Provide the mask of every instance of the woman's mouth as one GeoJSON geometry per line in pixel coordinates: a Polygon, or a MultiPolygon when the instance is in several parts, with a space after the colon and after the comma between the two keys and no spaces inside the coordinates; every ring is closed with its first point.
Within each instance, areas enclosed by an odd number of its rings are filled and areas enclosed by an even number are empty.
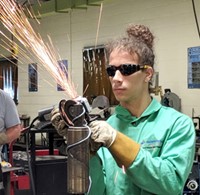
{"type": "Polygon", "coordinates": [[[126,89],[120,88],[113,88],[113,91],[116,93],[121,93],[126,89]]]}

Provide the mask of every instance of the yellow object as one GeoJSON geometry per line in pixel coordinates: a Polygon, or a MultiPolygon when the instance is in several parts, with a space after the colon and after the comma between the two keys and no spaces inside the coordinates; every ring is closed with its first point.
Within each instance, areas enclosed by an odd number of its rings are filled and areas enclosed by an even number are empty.
{"type": "Polygon", "coordinates": [[[112,145],[111,145],[109,149],[116,161],[119,167],[124,167],[126,168],[130,166],[131,164],[135,159],[140,149],[140,144],[137,143],[125,135],[119,132],[117,132],[116,138],[112,145]]]}
{"type": "Polygon", "coordinates": [[[18,46],[14,41],[11,46],[11,51],[13,56],[17,56],[19,52],[18,47],[18,46]]]}
{"type": "Polygon", "coordinates": [[[9,162],[3,161],[1,163],[1,167],[11,167],[12,166],[9,162]]]}

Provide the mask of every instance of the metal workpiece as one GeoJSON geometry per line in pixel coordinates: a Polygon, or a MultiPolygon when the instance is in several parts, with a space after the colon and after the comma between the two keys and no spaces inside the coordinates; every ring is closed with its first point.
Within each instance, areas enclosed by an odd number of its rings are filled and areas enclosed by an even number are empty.
{"type": "Polygon", "coordinates": [[[67,136],[67,153],[68,157],[67,168],[67,192],[70,194],[77,194],[75,195],[86,194],[89,190],[90,183],[89,176],[89,155],[90,157],[89,142],[90,135],[91,133],[89,128],[87,125],[89,118],[90,106],[86,98],[79,97],[75,100],[61,100],[59,107],[60,112],[63,119],[68,127],[67,136]]]}
{"type": "Polygon", "coordinates": [[[89,184],[89,156],[90,152],[89,149],[89,141],[90,131],[88,127],[69,127],[68,132],[68,137],[67,141],[68,145],[67,149],[68,157],[67,179],[68,185],[68,193],[73,194],[84,194],[88,192],[89,184]]]}

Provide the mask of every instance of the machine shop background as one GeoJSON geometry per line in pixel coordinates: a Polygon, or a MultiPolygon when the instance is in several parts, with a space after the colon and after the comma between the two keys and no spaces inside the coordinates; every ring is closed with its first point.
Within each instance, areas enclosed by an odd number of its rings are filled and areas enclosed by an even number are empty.
{"type": "MultiPolygon", "coordinates": [[[[197,129],[200,129],[200,53],[200,34],[199,30],[200,20],[200,0],[75,0],[70,2],[76,2],[73,7],[67,8],[62,10],[58,10],[59,5],[55,5],[56,2],[65,2],[62,0],[40,0],[41,7],[49,5],[50,10],[41,8],[41,14],[36,14],[37,20],[29,18],[29,20],[36,32],[40,34],[44,42],[48,43],[48,37],[50,37],[54,47],[62,60],[68,67],[68,71],[77,90],[78,95],[84,96],[85,87],[84,82],[84,67],[83,52],[85,48],[96,48],[100,47],[110,39],[122,35],[126,26],[130,23],[147,25],[155,36],[155,70],[157,78],[155,91],[151,94],[161,102],[161,96],[168,98],[168,95],[165,90],[168,89],[172,92],[170,97],[173,101],[174,107],[178,106],[178,110],[193,118],[197,129]],[[196,77],[198,85],[189,85],[192,61],[193,57],[199,59],[196,64],[197,73],[196,77]],[[84,3],[89,1],[94,3],[85,5],[84,3]]],[[[20,53],[17,54],[18,62],[18,101],[17,108],[21,117],[25,116],[29,118],[30,122],[38,115],[38,111],[58,104],[61,99],[68,99],[65,92],[58,89],[58,85],[46,69],[37,68],[37,86],[34,91],[30,91],[29,78],[31,67],[40,63],[36,56],[29,54],[29,61],[20,53]]],[[[10,52],[1,47],[4,38],[0,32],[0,64],[5,57],[10,57],[10,52]]],[[[17,43],[19,47],[23,47],[0,22],[0,31],[17,43]]],[[[199,192],[199,164],[194,164],[192,173],[197,173],[198,175],[193,175],[198,181],[197,187],[194,191],[199,192]]],[[[38,6],[38,0],[30,0],[33,10],[37,10],[38,6]]],[[[197,147],[199,154],[200,142],[200,136],[198,131],[197,147]]],[[[22,0],[15,0],[20,4],[24,4],[28,1],[22,0]]]]}
{"type": "MultiPolygon", "coordinates": [[[[61,58],[68,61],[68,67],[71,74],[79,95],[83,95],[83,66],[82,51],[84,47],[88,47],[96,45],[101,45],[111,38],[117,36],[121,35],[124,29],[129,23],[142,24],[149,26],[155,35],[155,46],[156,60],[155,69],[159,74],[159,84],[162,88],[164,94],[164,88],[169,88],[181,98],[181,111],[189,116],[196,115],[200,115],[200,106],[199,101],[200,91],[198,88],[188,89],[188,55],[187,48],[199,46],[199,37],[192,2],[191,0],[133,0],[105,0],[98,2],[98,5],[88,6],[81,9],[75,8],[65,13],[53,12],[44,14],[38,19],[40,24],[34,25],[36,32],[40,33],[45,41],[49,34],[55,47],[58,51],[61,58]],[[101,8],[100,3],[104,3],[101,8]],[[100,16],[100,11],[102,9],[100,16]]],[[[17,107],[20,115],[28,115],[33,119],[37,114],[38,110],[55,104],[67,95],[62,91],[57,91],[57,85],[47,71],[38,69],[38,92],[29,92],[28,87],[28,66],[31,62],[24,63],[19,53],[18,60],[18,101],[19,103],[17,107]]],[[[200,2],[196,0],[195,7],[197,15],[197,20],[200,16],[200,2]]],[[[0,53],[6,56],[11,55],[0,46],[0,53]]],[[[10,35],[1,24],[0,28],[5,34],[10,35]]],[[[32,63],[37,63],[37,60],[30,56],[32,63]]],[[[31,24],[36,22],[32,19],[30,19],[31,24]]],[[[158,100],[161,97],[157,96],[158,100]]]]}

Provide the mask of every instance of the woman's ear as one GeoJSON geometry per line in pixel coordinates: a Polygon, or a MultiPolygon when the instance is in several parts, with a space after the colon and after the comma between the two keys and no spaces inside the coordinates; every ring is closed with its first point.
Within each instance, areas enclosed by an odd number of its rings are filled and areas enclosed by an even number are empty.
{"type": "Polygon", "coordinates": [[[149,65],[145,72],[146,73],[145,82],[148,82],[152,79],[154,72],[153,68],[150,66],[149,65]]]}

